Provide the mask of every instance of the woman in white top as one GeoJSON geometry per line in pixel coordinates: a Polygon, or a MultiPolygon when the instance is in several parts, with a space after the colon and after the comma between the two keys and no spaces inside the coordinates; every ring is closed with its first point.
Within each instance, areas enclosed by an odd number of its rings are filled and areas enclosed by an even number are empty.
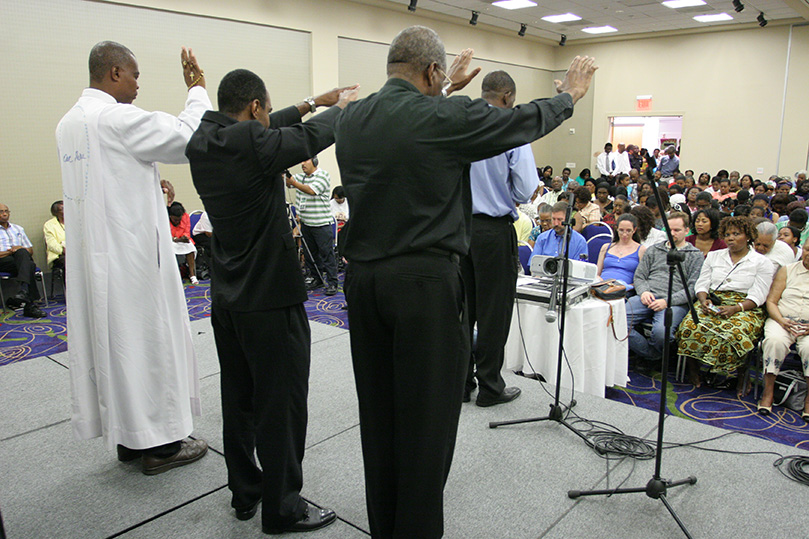
{"type": "MultiPolygon", "coordinates": [[[[766,305],[770,318],[765,322],[764,331],[765,337],[762,345],[765,369],[763,394],[758,404],[758,414],[767,415],[772,411],[775,379],[787,355],[792,344],[797,343],[797,351],[800,356],[804,374],[809,384],[809,239],[803,245],[801,260],[779,269],[767,299],[766,305]]],[[[809,394],[801,417],[809,423],[809,394]]]]}
{"type": "Polygon", "coordinates": [[[345,196],[344,188],[341,186],[336,186],[333,190],[330,202],[331,213],[337,222],[340,228],[349,218],[349,206],[345,196]]]}
{"type": "MultiPolygon", "coordinates": [[[[746,356],[755,346],[763,330],[765,314],[761,307],[766,300],[773,277],[774,269],[771,261],[751,248],[758,234],[749,217],[727,217],[720,225],[719,234],[727,244],[727,248],[709,252],[704,263],[695,287],[700,318],[699,324],[695,325],[689,316],[684,319],[678,330],[679,354],[689,358],[689,377],[695,386],[700,386],[698,362],[712,373],[729,379],[737,376],[737,372],[744,367],[746,356]]],[[[740,396],[746,388],[737,386],[737,392],[740,396]]]]}

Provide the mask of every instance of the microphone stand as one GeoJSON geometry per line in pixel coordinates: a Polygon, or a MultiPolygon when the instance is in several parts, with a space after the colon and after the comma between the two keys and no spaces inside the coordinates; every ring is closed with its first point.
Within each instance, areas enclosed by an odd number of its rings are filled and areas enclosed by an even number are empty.
{"type": "MultiPolygon", "coordinates": [[[[685,259],[685,255],[677,250],[667,220],[663,219],[665,230],[669,239],[670,248],[666,258],[669,271],[667,295],[667,306],[665,311],[664,326],[665,336],[662,363],[662,370],[655,461],[655,467],[653,476],[644,487],[595,490],[584,491],[572,490],[568,492],[569,498],[574,499],[584,496],[599,495],[610,496],[614,494],[643,492],[652,499],[659,499],[664,505],[688,539],[692,537],[687,529],[667,499],[667,488],[689,484],[694,485],[698,479],[694,476],[674,481],[661,478],[661,471],[668,371],[670,344],[669,336],[672,324],[672,308],[671,304],[675,269],[679,271],[680,278],[685,290],[691,316],[695,324],[699,323],[697,313],[687,286],[687,280],[681,263],[685,259]]],[[[663,209],[656,182],[652,182],[653,192],[661,213],[663,209]]]]}
{"type": "Polygon", "coordinates": [[[569,270],[569,251],[571,220],[573,204],[572,192],[563,224],[564,228],[563,247],[563,256],[556,259],[562,264],[561,268],[557,267],[557,271],[555,275],[549,312],[551,311],[555,294],[557,294],[556,286],[560,272],[562,276],[561,309],[557,364],[557,370],[554,402],[550,406],[550,411],[548,416],[488,423],[490,428],[495,428],[502,426],[544,421],[554,421],[562,425],[580,437],[586,442],[587,438],[565,420],[563,410],[571,408],[577,404],[574,398],[568,406],[561,406],[560,401],[560,390],[564,344],[566,310],[569,270]]]}

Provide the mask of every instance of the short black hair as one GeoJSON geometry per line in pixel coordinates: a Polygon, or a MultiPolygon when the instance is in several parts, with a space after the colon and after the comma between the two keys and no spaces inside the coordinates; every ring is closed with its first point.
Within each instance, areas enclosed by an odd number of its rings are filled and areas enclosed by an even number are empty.
{"type": "Polygon", "coordinates": [[[332,199],[339,198],[345,198],[345,193],[344,189],[342,185],[335,186],[332,192],[332,199]]]}
{"type": "Polygon", "coordinates": [[[124,66],[135,61],[135,57],[131,50],[121,44],[111,41],[103,41],[98,43],[91,49],[88,62],[90,81],[97,83],[102,82],[106,73],[114,66],[124,66]]]}
{"type": "Polygon", "coordinates": [[[713,240],[718,238],[718,231],[721,217],[718,211],[712,208],[707,209],[701,209],[693,213],[691,217],[691,222],[690,229],[692,234],[696,235],[695,221],[700,215],[704,215],[710,222],[710,236],[713,240]]]}
{"type": "Polygon", "coordinates": [[[481,88],[483,96],[503,93],[509,91],[515,94],[516,92],[516,85],[512,77],[507,72],[500,70],[488,73],[484,78],[482,82],[481,88]]]}
{"type": "Polygon", "coordinates": [[[53,202],[51,206],[50,211],[53,216],[56,216],[57,207],[60,205],[64,205],[62,200],[58,200],[58,201],[53,202]]]}
{"type": "Polygon", "coordinates": [[[185,210],[183,206],[180,202],[174,201],[168,209],[169,216],[181,217],[185,214],[185,210]]]}
{"type": "Polygon", "coordinates": [[[696,197],[696,201],[709,201],[709,202],[713,200],[713,198],[710,193],[704,191],[699,192],[696,197]]]}
{"type": "Polygon", "coordinates": [[[792,210],[789,214],[788,220],[789,222],[801,225],[801,227],[805,226],[809,217],[807,210],[802,208],[792,210]]]}
{"type": "Polygon", "coordinates": [[[576,203],[577,202],[590,202],[592,196],[589,190],[585,187],[581,186],[576,189],[574,193],[576,203]]]}
{"type": "Polygon", "coordinates": [[[219,111],[225,114],[235,115],[242,111],[254,100],[258,99],[261,106],[266,107],[268,92],[262,79],[254,73],[245,69],[236,69],[226,74],[222,79],[219,86],[217,95],[219,111]]]}

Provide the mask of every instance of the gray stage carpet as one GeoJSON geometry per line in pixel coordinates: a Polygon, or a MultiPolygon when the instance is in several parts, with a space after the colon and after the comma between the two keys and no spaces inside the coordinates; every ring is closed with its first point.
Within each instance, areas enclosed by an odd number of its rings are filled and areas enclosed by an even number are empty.
{"type": "MultiPolygon", "coordinates": [[[[35,359],[3,367],[0,371],[0,505],[9,538],[89,538],[119,536],[137,538],[202,538],[261,537],[260,516],[244,523],[235,519],[230,509],[222,447],[218,366],[208,319],[192,323],[202,378],[203,416],[197,420],[194,435],[207,439],[213,451],[198,463],[153,477],[143,476],[138,463],[119,463],[99,440],[74,441],[70,426],[70,387],[66,354],[35,359]]],[[[684,536],[661,502],[639,493],[572,500],[566,496],[569,489],[613,488],[626,479],[625,486],[644,486],[653,473],[653,461],[603,460],[593,453],[577,435],[550,421],[489,430],[490,421],[545,415],[552,400],[538,382],[508,374],[506,383],[523,388],[523,397],[512,403],[486,409],[464,404],[452,471],[445,492],[445,538],[656,538],[684,536]]],[[[698,484],[671,489],[668,500],[695,537],[808,537],[809,521],[801,503],[809,494],[807,487],[784,478],[773,465],[774,455],[730,455],[685,448],[665,450],[661,476],[674,479],[695,475],[698,484]]],[[[368,537],[357,410],[351,365],[348,331],[313,323],[308,435],[303,495],[313,503],[333,508],[341,519],[334,525],[306,537],[350,539],[368,537]]],[[[588,419],[608,422],[635,436],[656,437],[657,416],[650,411],[578,393],[575,412],[588,419]]],[[[666,441],[689,442],[715,437],[726,431],[671,416],[666,423],[666,441]]],[[[734,451],[790,451],[787,447],[737,433],[703,446],[734,451]]]]}

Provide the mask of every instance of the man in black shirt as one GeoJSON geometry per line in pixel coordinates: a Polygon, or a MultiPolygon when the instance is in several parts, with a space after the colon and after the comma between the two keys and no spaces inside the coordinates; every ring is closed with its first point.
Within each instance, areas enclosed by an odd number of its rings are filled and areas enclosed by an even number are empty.
{"type": "Polygon", "coordinates": [[[440,537],[443,532],[443,490],[452,459],[469,355],[469,331],[465,321],[465,295],[458,260],[469,250],[471,211],[469,164],[541,138],[573,113],[573,104],[586,92],[595,69],[592,59],[576,57],[564,81],[556,81],[558,96],[507,109],[488,106],[486,100],[441,96],[463,88],[480,69],[466,73],[473,51],[464,50],[447,73],[444,47],[436,33],[422,26],[403,29],[390,46],[387,64],[388,82],[376,93],[347,107],[336,122],[336,151],[346,195],[351,202],[351,224],[345,239],[345,256],[349,261],[345,285],[351,334],[352,353],[358,397],[370,528],[373,537],[440,537]]]}
{"type": "Polygon", "coordinates": [[[300,496],[307,417],[308,380],[310,360],[310,329],[303,304],[307,298],[287,215],[282,170],[306,160],[332,144],[334,120],[349,101],[357,98],[356,89],[338,89],[270,115],[271,105],[265,85],[258,76],[246,70],[235,70],[223,78],[218,91],[219,112],[207,111],[186,149],[195,185],[213,226],[211,272],[212,322],[220,365],[225,457],[236,516],[243,521],[253,517],[262,499],[262,527],[266,534],[317,529],[334,522],[335,512],[310,506],[300,496]],[[303,124],[300,118],[318,105],[338,105],[303,124]],[[255,463],[254,450],[261,464],[261,471],[255,463]]]}

